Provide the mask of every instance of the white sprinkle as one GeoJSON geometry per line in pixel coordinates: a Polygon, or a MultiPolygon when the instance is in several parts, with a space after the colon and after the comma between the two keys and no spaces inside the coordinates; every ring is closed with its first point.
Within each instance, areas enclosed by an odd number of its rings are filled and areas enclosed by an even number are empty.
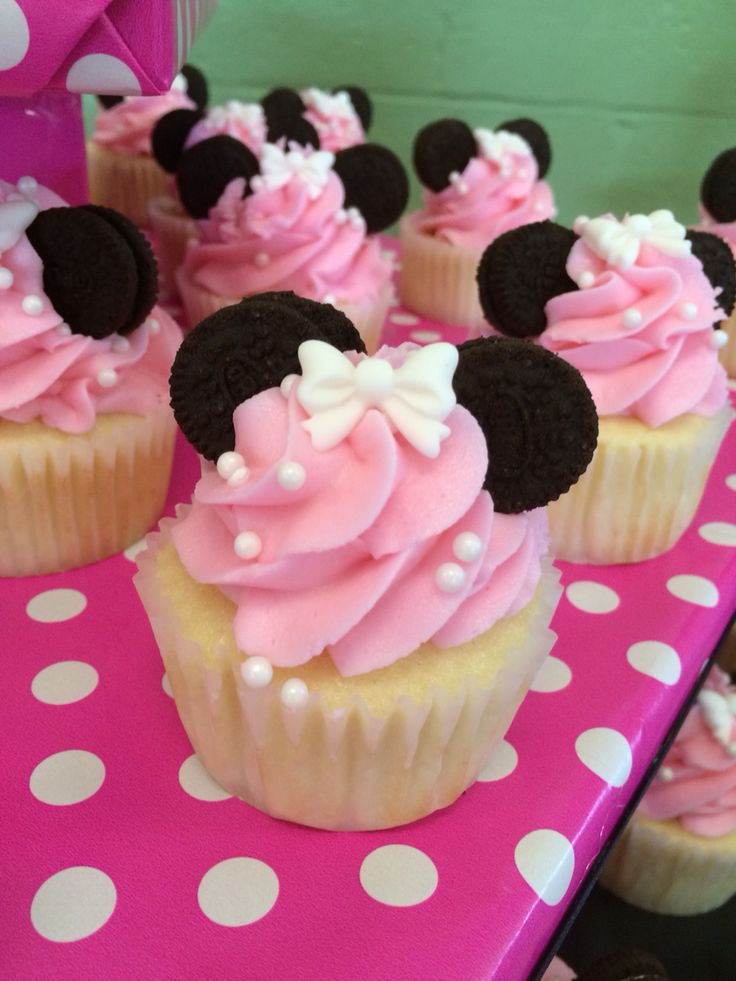
{"type": "Polygon", "coordinates": [[[36,316],[42,313],[44,305],[41,297],[33,294],[29,294],[24,297],[21,305],[24,312],[30,316],[36,316]]]}
{"type": "Polygon", "coordinates": [[[309,691],[305,682],[297,678],[293,678],[286,681],[282,687],[280,693],[280,697],[283,704],[286,708],[293,709],[299,708],[306,704],[309,696],[309,691]]]}
{"type": "Polygon", "coordinates": [[[32,194],[38,189],[38,181],[32,176],[27,175],[20,178],[17,183],[18,190],[25,194],[32,194]]]}
{"type": "Polygon", "coordinates": [[[727,744],[725,748],[727,755],[734,757],[736,757],[736,742],[731,742],[727,744]]]}
{"type": "Polygon", "coordinates": [[[270,256],[265,252],[260,251],[256,253],[254,257],[254,262],[257,267],[262,268],[266,267],[270,261],[270,256]]]}
{"type": "Polygon", "coordinates": [[[243,679],[248,686],[252,688],[260,688],[265,687],[271,682],[273,675],[273,669],[271,664],[265,657],[257,656],[247,658],[242,664],[240,668],[243,679]]]}
{"type": "Polygon", "coordinates": [[[117,336],[113,339],[112,344],[113,349],[117,352],[127,352],[130,348],[130,341],[126,337],[122,336],[117,336]]]}
{"type": "Polygon", "coordinates": [[[589,270],[585,270],[580,276],[578,280],[578,285],[580,289],[586,289],[592,286],[596,277],[593,272],[589,270]]]}
{"type": "Polygon", "coordinates": [[[216,468],[219,475],[226,480],[234,474],[239,469],[244,467],[245,461],[241,454],[231,451],[226,451],[219,456],[216,463],[216,468]]]}
{"type": "Polygon", "coordinates": [[[71,327],[67,323],[63,322],[58,324],[56,328],[57,333],[61,336],[70,336],[72,332],[71,327]]]}
{"type": "Polygon", "coordinates": [[[721,329],[715,329],[710,338],[710,344],[714,349],[718,350],[726,346],[728,342],[728,335],[721,329]]]}
{"type": "Polygon", "coordinates": [[[362,215],[356,207],[351,207],[347,209],[347,215],[350,222],[355,228],[363,228],[365,223],[362,215]]]}
{"type": "Polygon", "coordinates": [[[480,557],[482,550],[482,541],[478,535],[472,532],[463,532],[457,535],[453,543],[453,554],[459,560],[465,562],[471,562],[475,561],[480,557]]]}
{"type": "Polygon", "coordinates": [[[288,398],[293,387],[299,376],[295,374],[288,374],[282,381],[280,385],[280,390],[284,398],[288,398]]]}
{"type": "Polygon", "coordinates": [[[537,212],[542,212],[544,211],[546,207],[544,203],[540,201],[537,201],[534,206],[534,210],[537,212]]]}
{"type": "Polygon", "coordinates": [[[233,546],[235,554],[242,559],[249,560],[257,557],[260,553],[262,549],[262,543],[260,538],[257,533],[250,531],[242,531],[235,537],[233,546]]]}
{"type": "Polygon", "coordinates": [[[155,334],[159,334],[161,327],[160,322],[155,318],[148,318],[147,325],[150,333],[155,334]]]}
{"type": "Polygon", "coordinates": [[[580,215],[574,220],[573,225],[573,229],[576,234],[580,235],[584,227],[590,219],[587,215],[580,215]]]}
{"type": "Polygon", "coordinates": [[[463,569],[455,563],[449,562],[440,565],[436,571],[435,580],[438,587],[441,591],[448,593],[454,593],[463,588],[466,579],[466,575],[463,569]]]}
{"type": "Polygon", "coordinates": [[[335,214],[335,224],[341,225],[345,223],[348,219],[348,215],[346,209],[340,208],[335,214]]]}
{"type": "Polygon", "coordinates": [[[336,298],[334,294],[330,293],[327,293],[323,296],[322,303],[334,305],[336,302],[336,298]]]}
{"type": "Polygon", "coordinates": [[[302,487],[305,481],[306,475],[304,467],[296,461],[287,461],[280,462],[277,472],[277,480],[281,487],[292,492],[302,487]]]}
{"type": "Polygon", "coordinates": [[[622,316],[622,322],[624,327],[628,329],[636,328],[642,322],[642,314],[637,308],[630,308],[625,310],[622,316]]]}
{"type": "Polygon", "coordinates": [[[692,302],[685,302],[680,306],[679,311],[680,316],[685,320],[693,320],[697,316],[698,308],[696,304],[692,302]]]}
{"type": "Polygon", "coordinates": [[[98,383],[104,388],[109,388],[114,386],[119,378],[114,368],[107,368],[100,371],[97,376],[98,383]]]}
{"type": "Polygon", "coordinates": [[[663,782],[669,782],[673,780],[674,776],[673,770],[667,766],[663,766],[659,772],[659,779],[663,782]]]}
{"type": "Polygon", "coordinates": [[[468,193],[468,185],[462,178],[461,174],[456,171],[450,172],[449,179],[450,183],[454,186],[456,190],[460,195],[464,195],[468,193]]]}
{"type": "Polygon", "coordinates": [[[14,279],[12,271],[5,267],[0,267],[0,289],[8,289],[13,285],[14,279]]]}

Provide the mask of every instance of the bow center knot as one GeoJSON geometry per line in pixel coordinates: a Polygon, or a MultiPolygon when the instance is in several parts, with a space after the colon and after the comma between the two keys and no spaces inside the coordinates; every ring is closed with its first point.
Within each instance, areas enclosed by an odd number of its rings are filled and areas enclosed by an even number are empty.
{"type": "Polygon", "coordinates": [[[361,361],[355,369],[354,382],[357,395],[364,400],[367,405],[379,405],[388,399],[394,392],[395,383],[393,367],[386,361],[374,358],[361,361]]]}

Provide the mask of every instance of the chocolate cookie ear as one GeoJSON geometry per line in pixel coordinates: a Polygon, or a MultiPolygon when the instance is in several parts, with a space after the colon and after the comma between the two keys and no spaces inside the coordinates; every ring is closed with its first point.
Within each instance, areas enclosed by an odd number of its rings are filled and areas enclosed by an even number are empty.
{"type": "Polygon", "coordinates": [[[259,163],[252,151],[237,139],[225,134],[212,137],[195,144],[183,153],[177,172],[177,181],[182,205],[193,218],[206,218],[210,210],[217,202],[228,184],[239,176],[246,180],[245,195],[250,193],[250,179],[259,172],[259,163]]]}
{"type": "Polygon", "coordinates": [[[543,178],[549,170],[552,155],[551,146],[548,135],[544,128],[534,120],[526,118],[519,118],[501,124],[496,129],[512,132],[521,137],[530,147],[537,162],[539,179],[543,178]]]}
{"type": "Polygon", "coordinates": [[[469,162],[478,152],[476,139],[471,129],[461,120],[448,118],[437,121],[424,127],[416,136],[413,149],[413,164],[418,177],[422,184],[431,191],[438,192],[449,186],[451,173],[462,173],[469,162]]]}
{"type": "Polygon", "coordinates": [[[668,981],[668,973],[658,958],[651,954],[639,951],[626,952],[609,954],[597,960],[584,971],[577,976],[578,981],[668,981]]]}
{"type": "Polygon", "coordinates": [[[320,140],[316,129],[308,120],[299,115],[279,115],[271,116],[267,115],[267,142],[274,143],[283,138],[289,143],[293,142],[303,147],[311,146],[317,151],[320,147],[320,140]]]}
{"type": "Polygon", "coordinates": [[[703,269],[711,284],[716,290],[721,289],[716,301],[726,317],[730,316],[736,301],[736,266],[730,246],[722,238],[707,232],[688,230],[686,236],[691,242],[692,252],[702,263],[703,269]]]}
{"type": "Polygon", "coordinates": [[[579,372],[562,359],[538,346],[522,340],[502,338],[480,338],[459,345],[459,361],[453,381],[458,402],[471,412],[483,430],[487,442],[489,462],[484,486],[491,494],[496,512],[517,513],[546,505],[568,490],[584,472],[592,457],[597,442],[598,420],[592,397],[579,372]]]}
{"type": "Polygon", "coordinates": [[[337,94],[342,91],[347,93],[354,109],[359,118],[364,131],[367,132],[371,126],[373,113],[373,104],[367,92],[362,88],[354,86],[339,86],[333,89],[333,94],[337,94]]]}
{"type": "Polygon", "coordinates": [[[718,222],[729,222],[736,221],[736,147],[724,151],[713,160],[705,174],[701,184],[701,200],[709,215],[718,222]]]}
{"type": "Polygon", "coordinates": [[[356,207],[364,218],[368,233],[377,233],[391,225],[399,218],[406,206],[409,194],[408,178],[402,164],[394,153],[386,148],[375,144],[367,143],[339,151],[335,156],[334,169],[342,181],[345,191],[345,208],[356,207]]]}
{"type": "Polygon", "coordinates": [[[151,144],[153,155],[156,160],[163,169],[170,173],[174,173],[177,169],[180,162],[186,140],[194,126],[201,120],[203,114],[200,110],[178,109],[170,112],[160,118],[153,129],[151,137],[151,144]]]}
{"type": "Polygon", "coordinates": [[[97,99],[104,109],[109,109],[122,102],[123,98],[122,96],[112,95],[97,95],[97,99]]]}
{"type": "Polygon", "coordinates": [[[480,304],[487,321],[500,332],[512,337],[535,337],[542,333],[547,324],[545,305],[554,296],[576,290],[578,285],[566,273],[567,257],[577,238],[574,232],[550,221],[543,221],[522,226],[505,233],[493,241],[483,254],[477,272],[480,304]]]}
{"type": "Polygon", "coordinates": [[[291,291],[281,291],[258,294],[257,301],[281,303],[305,317],[317,328],[323,340],[342,351],[354,351],[366,353],[365,344],[356,328],[344,313],[328,303],[321,303],[299,296],[291,291]]]}
{"type": "Polygon", "coordinates": [[[194,66],[186,63],[181,69],[181,73],[187,81],[187,89],[186,93],[190,100],[194,102],[198,109],[202,111],[206,108],[208,101],[209,94],[207,82],[202,72],[194,66]]]}
{"type": "Polygon", "coordinates": [[[301,116],[306,110],[306,106],[296,90],[286,87],[276,87],[268,92],[261,100],[261,104],[267,119],[291,116],[301,116]]]}
{"type": "Polygon", "coordinates": [[[41,211],[27,229],[28,239],[43,262],[43,288],[54,308],[74,332],[99,339],[128,330],[139,308],[139,278],[136,258],[127,240],[112,223],[95,211],[84,207],[59,207],[41,211]]]}

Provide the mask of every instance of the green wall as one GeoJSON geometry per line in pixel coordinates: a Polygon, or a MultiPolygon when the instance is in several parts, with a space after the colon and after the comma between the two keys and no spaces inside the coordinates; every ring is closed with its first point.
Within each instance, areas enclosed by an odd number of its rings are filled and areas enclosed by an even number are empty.
{"type": "Polygon", "coordinates": [[[422,124],[448,114],[489,127],[520,114],[536,117],[550,132],[555,157],[549,177],[557,195],[560,219],[569,222],[578,213],[641,211],[670,206],[684,222],[695,219],[700,178],[714,154],[736,142],[736,0],[418,0],[221,0],[221,7],[195,45],[190,59],[207,70],[216,102],[232,96],[254,100],[275,84],[324,86],[351,83],[363,85],[376,102],[372,139],[388,144],[408,162],[413,136],[422,124]]]}

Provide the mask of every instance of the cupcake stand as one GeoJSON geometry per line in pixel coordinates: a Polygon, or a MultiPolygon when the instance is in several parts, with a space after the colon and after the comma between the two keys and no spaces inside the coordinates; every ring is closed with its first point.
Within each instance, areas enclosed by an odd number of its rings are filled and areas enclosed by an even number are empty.
{"type": "MultiPolygon", "coordinates": [[[[595,879],[602,855],[620,831],[696,689],[736,605],[736,433],[734,428],[726,439],[695,521],[675,550],[636,567],[560,566],[565,593],[553,623],[560,637],[508,733],[479,779],[454,806],[411,825],[377,833],[331,833],[306,829],[266,817],[216,786],[194,755],[179,721],[149,625],[132,585],[136,547],[86,569],[51,576],[3,582],[0,599],[6,694],[2,714],[3,777],[0,807],[4,860],[0,865],[0,975],[16,979],[246,979],[254,981],[481,981],[514,981],[539,975],[595,879]]],[[[386,341],[462,339],[462,335],[393,307],[386,326],[386,341]]],[[[194,452],[180,442],[168,507],[189,497],[198,472],[194,452]]]]}

